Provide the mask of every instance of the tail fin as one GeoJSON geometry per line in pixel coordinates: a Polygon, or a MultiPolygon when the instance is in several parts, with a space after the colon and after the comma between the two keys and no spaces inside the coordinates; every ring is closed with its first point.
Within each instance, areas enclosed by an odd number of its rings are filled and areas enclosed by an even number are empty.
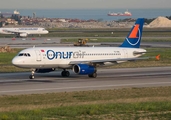
{"type": "Polygon", "coordinates": [[[137,48],[141,47],[140,46],[141,39],[143,27],[144,22],[144,18],[138,18],[135,23],[135,24],[132,28],[130,32],[127,37],[126,37],[124,41],[120,47],[136,48],[137,48]]]}

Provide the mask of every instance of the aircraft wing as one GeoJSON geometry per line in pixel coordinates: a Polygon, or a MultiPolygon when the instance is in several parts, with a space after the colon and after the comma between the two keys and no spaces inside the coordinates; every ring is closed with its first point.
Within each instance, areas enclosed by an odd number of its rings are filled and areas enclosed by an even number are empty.
{"type": "Polygon", "coordinates": [[[107,62],[111,62],[124,61],[130,61],[143,60],[151,58],[149,57],[140,57],[138,58],[124,58],[110,59],[106,59],[102,60],[104,59],[100,60],[93,60],[79,61],[72,61],[68,64],[82,64],[80,63],[90,64],[94,63],[97,64],[107,62]]]}

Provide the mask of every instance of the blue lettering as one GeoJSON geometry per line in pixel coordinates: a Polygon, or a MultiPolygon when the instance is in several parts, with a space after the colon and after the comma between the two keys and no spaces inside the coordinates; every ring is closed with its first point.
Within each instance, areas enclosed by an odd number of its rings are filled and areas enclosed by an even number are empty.
{"type": "Polygon", "coordinates": [[[70,59],[73,55],[73,58],[84,58],[84,55],[86,52],[77,51],[73,52],[60,52],[58,51],[56,52],[52,50],[48,50],[47,53],[47,57],[49,60],[58,59],[70,59]]]}
{"type": "Polygon", "coordinates": [[[63,51],[63,59],[67,59],[68,57],[68,52],[66,52],[66,55],[63,51]]]}
{"type": "Polygon", "coordinates": [[[71,58],[73,52],[69,52],[69,58],[71,58]]]}
{"type": "Polygon", "coordinates": [[[57,59],[59,55],[60,59],[62,58],[62,53],[60,52],[56,52],[56,59],[57,59]]]}
{"type": "Polygon", "coordinates": [[[51,60],[55,58],[55,52],[51,50],[48,50],[47,53],[47,57],[50,61],[51,60]]]}

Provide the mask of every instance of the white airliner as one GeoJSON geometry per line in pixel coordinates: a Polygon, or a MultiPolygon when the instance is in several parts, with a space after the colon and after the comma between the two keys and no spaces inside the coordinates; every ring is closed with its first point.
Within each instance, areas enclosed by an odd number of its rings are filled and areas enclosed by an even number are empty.
{"type": "Polygon", "coordinates": [[[36,27],[32,28],[30,27],[26,28],[22,27],[24,28],[20,27],[22,28],[0,28],[0,33],[3,34],[15,34],[17,38],[18,37],[26,37],[30,34],[33,34],[31,35],[36,34],[40,34],[38,35],[42,34],[45,34],[50,33],[46,30],[44,29],[46,28],[40,28],[36,27]]]}
{"type": "Polygon", "coordinates": [[[40,73],[44,73],[53,71],[57,68],[64,69],[61,73],[62,76],[66,77],[70,76],[69,70],[68,72],[67,69],[71,69],[76,73],[82,75],[87,75],[90,77],[96,78],[97,74],[97,66],[102,65],[114,64],[128,61],[132,61],[140,59],[145,59],[143,58],[137,58],[139,57],[146,53],[146,50],[144,49],[139,48],[140,46],[141,39],[144,20],[143,18],[139,18],[122,44],[118,47],[36,47],[25,49],[18,53],[18,55],[13,58],[12,62],[15,66],[23,68],[31,68],[31,74],[28,78],[32,79],[34,78],[34,74],[35,72],[40,73]]]}

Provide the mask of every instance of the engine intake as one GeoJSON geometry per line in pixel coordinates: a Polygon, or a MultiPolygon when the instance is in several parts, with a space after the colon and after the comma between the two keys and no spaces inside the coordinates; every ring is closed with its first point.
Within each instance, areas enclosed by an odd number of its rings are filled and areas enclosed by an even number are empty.
{"type": "Polygon", "coordinates": [[[73,66],[73,71],[78,74],[84,75],[91,74],[95,72],[96,72],[96,68],[94,66],[85,64],[78,64],[73,66]]]}
{"type": "Polygon", "coordinates": [[[46,73],[51,72],[56,70],[53,68],[49,68],[47,69],[36,69],[35,72],[38,73],[46,73]]]}

